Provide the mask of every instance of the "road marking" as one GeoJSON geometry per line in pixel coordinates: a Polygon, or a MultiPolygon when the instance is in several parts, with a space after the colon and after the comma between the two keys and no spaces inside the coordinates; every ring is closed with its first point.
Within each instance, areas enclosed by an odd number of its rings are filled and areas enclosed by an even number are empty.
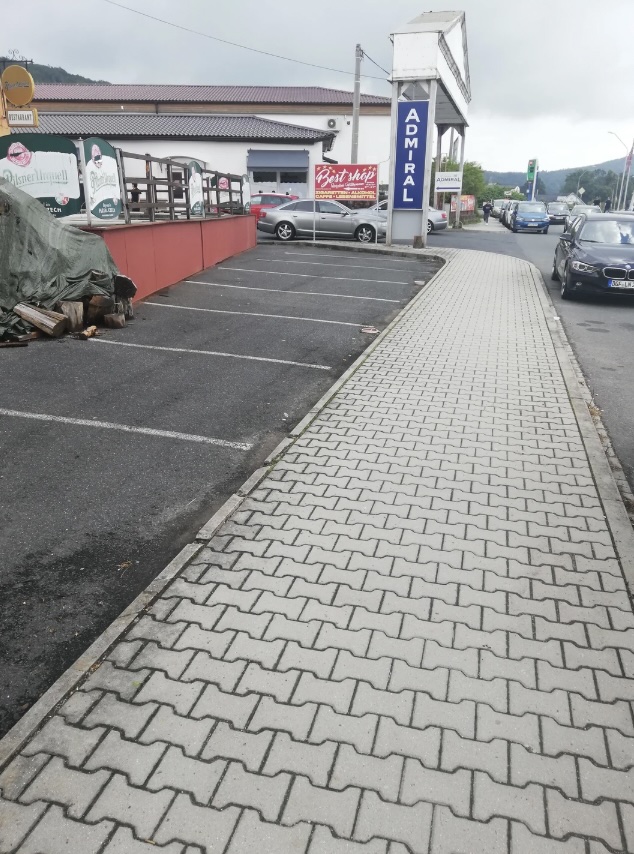
{"type": "MultiPolygon", "coordinates": [[[[373,261],[387,260],[391,263],[396,263],[417,264],[419,259],[402,259],[390,257],[388,259],[377,254],[373,256],[373,261]]],[[[323,253],[301,252],[285,251],[285,254],[297,256],[326,257],[333,257],[330,255],[323,253]]],[[[347,259],[358,260],[358,255],[347,256],[343,255],[340,257],[347,259]]]]}
{"type": "MultiPolygon", "coordinates": [[[[280,259],[258,258],[254,258],[250,260],[260,261],[268,263],[286,263],[310,265],[342,267],[360,269],[372,269],[371,265],[360,265],[340,264],[324,262],[311,262],[280,259]]],[[[380,267],[379,269],[387,271],[403,272],[402,268],[380,267]]],[[[226,266],[221,269],[232,269],[234,268],[226,266]]]]}
{"type": "Polygon", "coordinates": [[[401,300],[341,294],[320,292],[302,292],[282,289],[264,288],[249,286],[244,286],[207,282],[199,280],[184,280],[188,283],[200,284],[212,287],[253,290],[254,291],[272,292],[285,294],[312,295],[371,301],[400,304],[401,300]]]}
{"type": "Polygon", "coordinates": [[[181,305],[144,301],[144,305],[151,305],[166,308],[213,313],[217,313],[229,315],[249,316],[311,322],[329,324],[350,326],[359,328],[363,323],[346,322],[306,317],[299,317],[271,314],[239,311],[223,310],[185,306],[181,305]]]}
{"type": "Polygon", "coordinates": [[[231,358],[294,366],[327,371],[331,370],[330,366],[257,356],[244,355],[225,352],[169,347],[154,345],[139,344],[128,342],[117,341],[100,338],[93,338],[88,341],[104,344],[160,351],[231,358]]]}
{"type": "Polygon", "coordinates": [[[223,270],[232,271],[246,272],[270,275],[283,276],[291,276],[309,278],[326,278],[330,280],[356,282],[370,282],[376,284],[384,284],[407,285],[412,283],[407,282],[388,280],[381,280],[367,279],[355,277],[330,277],[332,276],[323,277],[312,274],[290,273],[285,273],[277,271],[269,271],[255,270],[246,268],[226,267],[223,270]]]}
{"type": "Polygon", "coordinates": [[[49,422],[53,422],[85,427],[115,430],[128,433],[135,433],[149,436],[182,440],[197,443],[206,444],[238,450],[248,451],[252,448],[253,444],[235,442],[209,437],[179,432],[133,426],[117,423],[94,420],[82,419],[30,412],[13,410],[0,408],[0,416],[14,417],[49,422]]]}

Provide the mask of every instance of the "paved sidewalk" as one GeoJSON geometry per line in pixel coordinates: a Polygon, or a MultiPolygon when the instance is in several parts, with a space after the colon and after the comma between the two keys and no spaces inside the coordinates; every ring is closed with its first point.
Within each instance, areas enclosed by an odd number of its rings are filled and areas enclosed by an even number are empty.
{"type": "Polygon", "coordinates": [[[213,540],[38,733],[0,777],[0,853],[35,854],[382,854],[599,854],[634,849],[634,618],[539,299],[533,268],[519,259],[467,251],[446,253],[452,260],[213,540]]]}

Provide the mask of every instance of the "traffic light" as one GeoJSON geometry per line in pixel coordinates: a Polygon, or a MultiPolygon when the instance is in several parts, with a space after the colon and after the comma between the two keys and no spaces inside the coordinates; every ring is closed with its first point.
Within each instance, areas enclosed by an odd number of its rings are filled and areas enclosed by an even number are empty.
{"type": "Polygon", "coordinates": [[[527,174],[527,181],[533,182],[535,178],[535,174],[537,166],[537,159],[532,159],[528,161],[527,174]]]}

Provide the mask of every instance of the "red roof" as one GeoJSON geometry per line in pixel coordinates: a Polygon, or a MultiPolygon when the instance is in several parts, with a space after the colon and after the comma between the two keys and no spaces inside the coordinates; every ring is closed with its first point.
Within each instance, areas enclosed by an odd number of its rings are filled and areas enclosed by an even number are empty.
{"type": "MultiPolygon", "coordinates": [[[[35,101],[156,102],[202,103],[287,104],[352,105],[352,92],[321,87],[235,86],[126,84],[36,84],[35,101]]],[[[361,104],[386,106],[390,105],[390,97],[361,94],[361,104]]]]}

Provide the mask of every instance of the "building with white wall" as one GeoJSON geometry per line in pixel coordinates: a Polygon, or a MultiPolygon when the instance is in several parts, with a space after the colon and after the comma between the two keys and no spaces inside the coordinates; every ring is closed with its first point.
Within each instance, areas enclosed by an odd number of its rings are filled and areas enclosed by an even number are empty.
{"type": "MultiPolygon", "coordinates": [[[[248,175],[255,190],[293,192],[303,196],[313,194],[313,164],[320,162],[349,162],[351,148],[352,92],[318,87],[302,87],[99,84],[38,84],[33,104],[40,112],[40,131],[77,137],[77,133],[101,136],[122,149],[162,157],[199,159],[211,169],[248,175]],[[234,136],[227,131],[232,119],[234,123],[234,136]],[[255,118],[267,123],[259,125],[255,134],[255,118]]],[[[371,95],[361,95],[358,162],[379,163],[381,184],[388,182],[390,143],[390,98],[371,95]]]]}

